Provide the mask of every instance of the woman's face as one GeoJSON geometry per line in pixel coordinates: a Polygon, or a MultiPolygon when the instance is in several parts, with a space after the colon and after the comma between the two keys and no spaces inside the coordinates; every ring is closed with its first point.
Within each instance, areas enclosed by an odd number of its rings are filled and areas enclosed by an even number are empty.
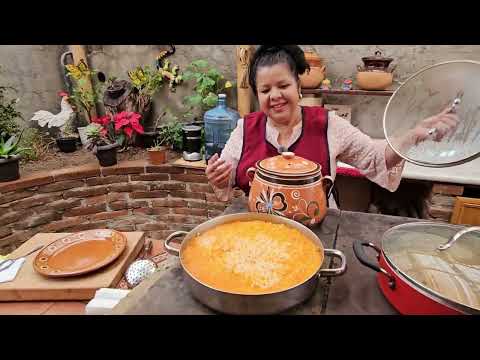
{"type": "Polygon", "coordinates": [[[299,89],[298,84],[288,65],[284,63],[280,63],[272,66],[263,66],[258,68],[256,76],[257,93],[260,109],[272,120],[278,123],[287,124],[291,121],[293,121],[298,110],[299,94],[299,89]]]}

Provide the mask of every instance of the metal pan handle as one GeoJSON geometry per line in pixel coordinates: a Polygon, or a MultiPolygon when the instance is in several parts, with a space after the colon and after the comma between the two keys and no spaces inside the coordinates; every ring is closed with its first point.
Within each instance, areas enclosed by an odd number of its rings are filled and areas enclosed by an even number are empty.
{"type": "Polygon", "coordinates": [[[187,235],[189,233],[185,231],[177,231],[168,236],[164,243],[164,246],[168,253],[172,255],[178,256],[180,255],[180,251],[177,249],[171,246],[170,247],[170,242],[175,238],[181,236],[187,235]]]}
{"type": "Polygon", "coordinates": [[[333,256],[339,258],[341,261],[340,267],[331,269],[322,269],[318,272],[319,276],[324,276],[329,277],[342,275],[346,270],[347,265],[346,264],[346,259],[345,255],[341,251],[333,249],[325,249],[324,252],[325,256],[333,256]]]}
{"type": "Polygon", "coordinates": [[[380,272],[386,276],[389,280],[389,287],[394,290],[395,286],[395,278],[384,269],[380,267],[377,263],[372,262],[367,256],[363,248],[364,247],[370,247],[374,249],[377,253],[377,261],[379,258],[382,250],[372,243],[368,242],[363,242],[359,240],[355,240],[353,244],[353,250],[355,255],[360,262],[365,266],[377,272],[380,272]]]}

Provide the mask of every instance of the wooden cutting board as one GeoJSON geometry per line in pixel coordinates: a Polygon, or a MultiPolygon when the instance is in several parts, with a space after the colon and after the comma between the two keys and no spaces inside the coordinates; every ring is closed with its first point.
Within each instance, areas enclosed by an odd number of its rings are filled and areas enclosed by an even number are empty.
{"type": "MultiPolygon", "coordinates": [[[[0,301],[21,301],[44,300],[90,300],[95,296],[95,292],[101,288],[115,287],[122,277],[127,267],[134,261],[144,245],[145,237],[143,232],[125,232],[127,239],[127,247],[115,261],[101,269],[88,274],[65,278],[51,278],[40,275],[33,269],[33,262],[38,252],[28,256],[14,280],[10,282],[0,283],[0,301]]],[[[46,245],[58,239],[69,235],[69,233],[39,233],[23,244],[8,257],[15,258],[27,253],[39,245],[46,245]]]]}

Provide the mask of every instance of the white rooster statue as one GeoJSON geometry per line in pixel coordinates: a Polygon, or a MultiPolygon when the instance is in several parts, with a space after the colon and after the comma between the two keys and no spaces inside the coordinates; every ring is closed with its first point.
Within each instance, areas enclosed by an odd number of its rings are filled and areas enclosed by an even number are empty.
{"type": "Polygon", "coordinates": [[[34,113],[34,115],[31,119],[31,121],[37,121],[40,126],[43,127],[48,124],[48,128],[55,127],[59,129],[63,133],[64,128],[69,122],[69,120],[74,116],[74,111],[72,107],[68,101],[69,96],[68,93],[62,91],[57,94],[62,97],[61,104],[61,111],[57,114],[52,114],[50,111],[40,110],[34,113]]]}

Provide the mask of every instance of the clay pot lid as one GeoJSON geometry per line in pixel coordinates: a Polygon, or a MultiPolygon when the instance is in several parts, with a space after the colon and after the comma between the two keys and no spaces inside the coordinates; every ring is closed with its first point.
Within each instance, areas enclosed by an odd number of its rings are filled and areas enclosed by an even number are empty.
{"type": "Polygon", "coordinates": [[[279,155],[262,160],[258,163],[258,168],[267,172],[284,176],[298,176],[311,175],[320,171],[321,167],[319,164],[295,155],[293,152],[283,152],[279,155]]]}
{"type": "Polygon", "coordinates": [[[389,58],[382,56],[382,52],[377,50],[374,56],[364,57],[362,57],[362,61],[363,61],[365,66],[368,67],[387,68],[389,65],[393,60],[393,58],[389,58]]]}

